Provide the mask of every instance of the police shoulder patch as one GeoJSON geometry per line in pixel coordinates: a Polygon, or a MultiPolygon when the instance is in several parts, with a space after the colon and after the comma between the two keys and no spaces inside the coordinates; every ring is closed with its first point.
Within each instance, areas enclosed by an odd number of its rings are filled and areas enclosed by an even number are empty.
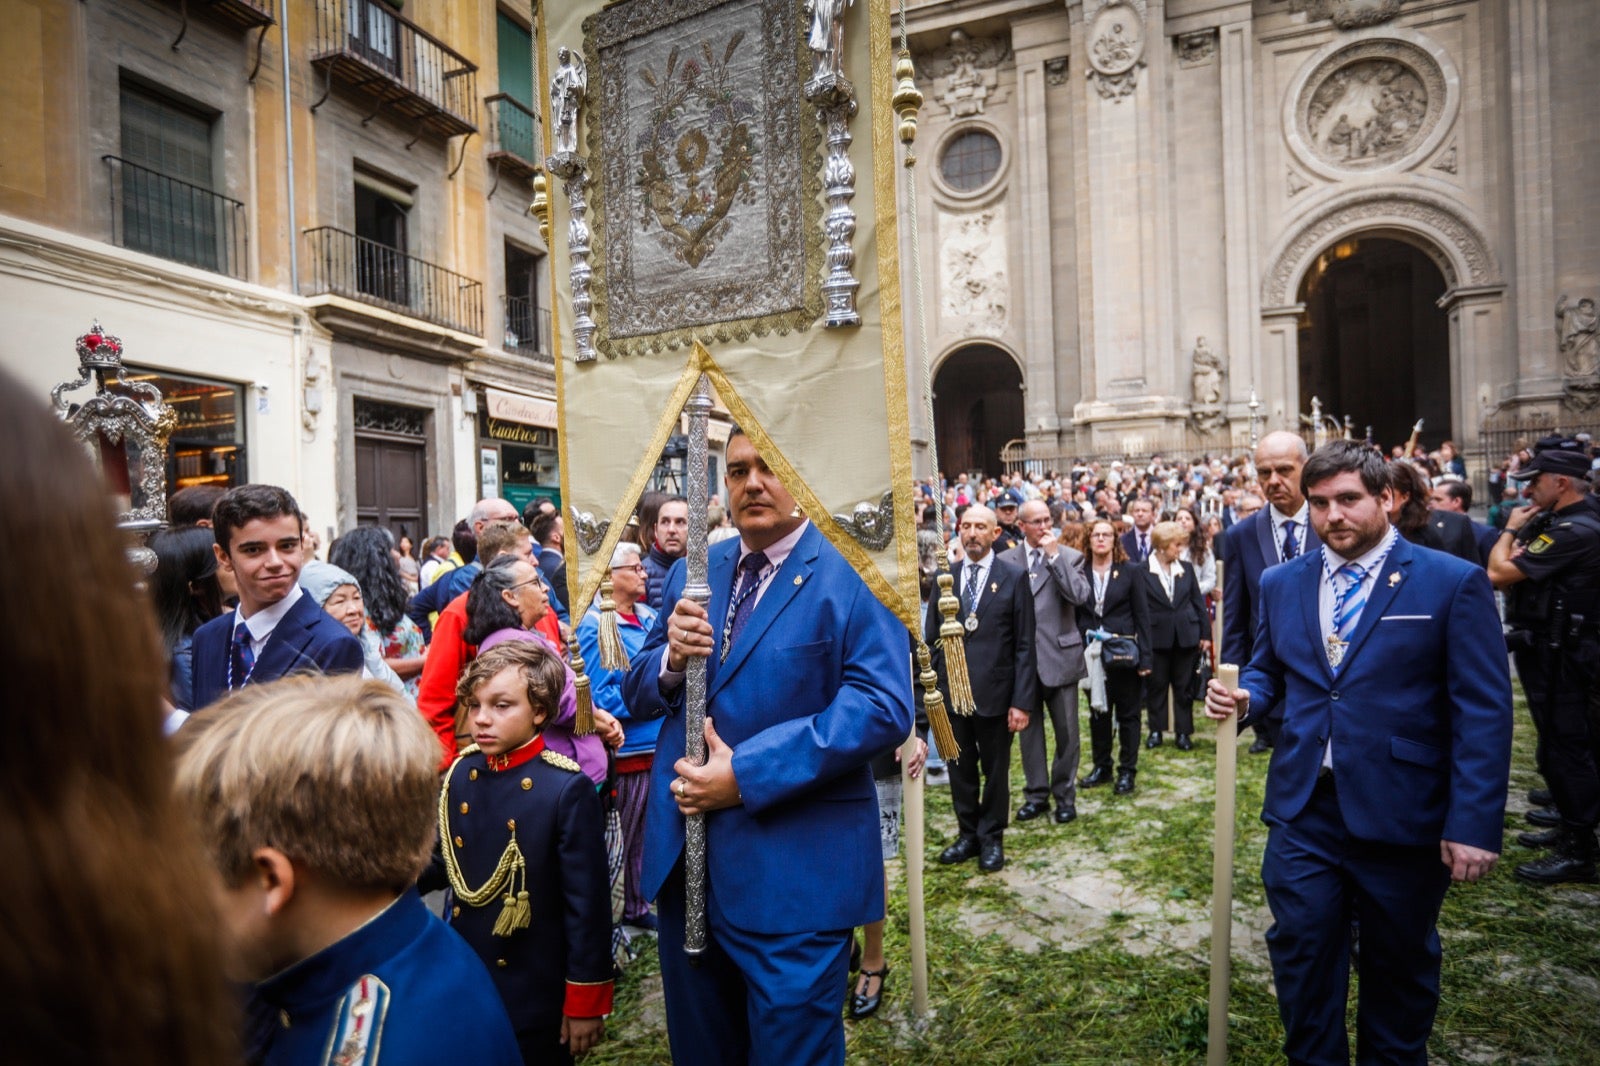
{"type": "Polygon", "coordinates": [[[323,1066],[378,1066],[382,1032],[390,999],[390,991],[386,984],[375,976],[369,974],[363,976],[350,986],[338,1005],[328,1043],[322,1062],[323,1066]]]}
{"type": "Polygon", "coordinates": [[[1554,544],[1553,538],[1547,534],[1541,534],[1527,546],[1527,551],[1531,554],[1541,554],[1554,544]]]}
{"type": "Polygon", "coordinates": [[[546,748],[541,754],[541,759],[547,763],[560,769],[575,773],[581,771],[581,766],[575,760],[546,748]]]}

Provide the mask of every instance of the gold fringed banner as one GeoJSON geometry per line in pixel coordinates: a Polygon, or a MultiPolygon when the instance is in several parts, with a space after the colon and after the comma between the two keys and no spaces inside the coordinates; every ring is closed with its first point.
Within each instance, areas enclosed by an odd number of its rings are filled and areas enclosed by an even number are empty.
{"type": "Polygon", "coordinates": [[[954,713],[969,717],[976,712],[976,706],[971,687],[964,649],[962,625],[955,619],[960,605],[953,592],[953,576],[942,568],[937,578],[939,589],[938,608],[943,619],[940,629],[940,644],[954,713]]]}
{"type": "Polygon", "coordinates": [[[600,618],[598,626],[599,664],[603,669],[610,671],[626,670],[630,664],[621,636],[611,580],[608,575],[602,580],[601,589],[600,618]]]}
{"type": "Polygon", "coordinates": [[[926,642],[919,640],[917,645],[918,679],[924,690],[923,700],[926,714],[937,749],[941,757],[950,762],[960,757],[960,747],[954,736],[942,697],[937,686],[937,675],[931,665],[931,654],[926,642]]]}
{"type": "Polygon", "coordinates": [[[574,642],[571,651],[571,666],[574,676],[576,703],[573,732],[577,736],[585,736],[594,733],[594,713],[590,683],[585,671],[585,662],[574,642]]]}

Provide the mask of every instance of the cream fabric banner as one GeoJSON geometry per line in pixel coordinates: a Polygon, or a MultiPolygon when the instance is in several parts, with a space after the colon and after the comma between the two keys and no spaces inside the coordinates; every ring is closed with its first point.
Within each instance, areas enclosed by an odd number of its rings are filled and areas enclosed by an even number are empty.
{"type": "Polygon", "coordinates": [[[540,5],[538,32],[547,151],[560,146],[560,114],[552,112],[552,76],[572,81],[574,58],[583,58],[585,83],[575,144],[586,160],[585,211],[576,226],[568,182],[549,174],[551,262],[567,561],[575,623],[598,589],[605,566],[699,375],[709,374],[720,400],[813,520],[892,610],[915,629],[918,615],[914,512],[898,267],[891,19],[888,0],[818,0],[843,9],[842,73],[854,85],[859,111],[848,121],[854,197],[858,326],[825,328],[820,284],[825,276],[824,123],[803,93],[816,61],[806,42],[813,23],[805,0],[567,0],[540,5]],[[574,337],[571,239],[582,226],[588,231],[597,356],[580,363],[574,337]],[[873,549],[834,518],[877,509],[889,494],[895,535],[886,546],[873,549]],[[574,534],[575,517],[586,514],[606,532],[588,553],[574,534]]]}

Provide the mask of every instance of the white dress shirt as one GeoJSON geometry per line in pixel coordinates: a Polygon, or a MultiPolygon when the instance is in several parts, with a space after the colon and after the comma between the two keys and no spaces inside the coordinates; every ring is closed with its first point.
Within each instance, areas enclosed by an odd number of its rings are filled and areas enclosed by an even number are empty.
{"type": "MultiPolygon", "coordinates": [[[[1355,560],[1347,560],[1325,545],[1321,548],[1323,567],[1318,600],[1320,639],[1317,654],[1327,655],[1326,637],[1334,632],[1334,611],[1338,596],[1336,581],[1329,576],[1349,562],[1356,562],[1365,572],[1359,589],[1369,599],[1381,569],[1381,564],[1391,549],[1398,535],[1392,525],[1380,543],[1355,560]]],[[[1332,728],[1321,765],[1332,770],[1332,728]]],[[[1352,589],[1351,596],[1357,596],[1356,591],[1352,589]]],[[[1359,613],[1356,617],[1357,624],[1360,619],[1359,613]]]]}
{"type": "Polygon", "coordinates": [[[1279,562],[1285,561],[1283,556],[1284,540],[1283,531],[1285,524],[1292,520],[1295,524],[1295,538],[1297,554],[1304,554],[1307,549],[1307,539],[1309,507],[1307,503],[1303,502],[1300,508],[1293,516],[1284,516],[1274,505],[1268,508],[1273,530],[1275,547],[1279,562]]]}
{"type": "Polygon", "coordinates": [[[972,579],[972,574],[974,567],[978,574],[969,611],[975,612],[984,594],[995,555],[991,548],[982,558],[975,562],[968,558],[963,560],[963,566],[955,591],[959,599],[964,600],[966,588],[972,579]]]}
{"type": "Polygon", "coordinates": [[[303,589],[295,583],[282,600],[258,611],[247,618],[241,618],[239,608],[234,609],[234,632],[241,625],[246,627],[250,634],[252,656],[258,658],[276,627],[304,594],[303,589]]]}

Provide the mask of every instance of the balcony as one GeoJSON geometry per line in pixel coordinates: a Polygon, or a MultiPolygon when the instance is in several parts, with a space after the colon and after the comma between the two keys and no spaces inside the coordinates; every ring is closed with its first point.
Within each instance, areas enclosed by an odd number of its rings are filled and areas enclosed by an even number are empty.
{"type": "Polygon", "coordinates": [[[310,278],[308,295],[330,294],[377,306],[476,337],[482,335],[482,287],[481,283],[377,242],[331,227],[321,227],[305,231],[309,249],[310,278]]]}
{"type": "Polygon", "coordinates": [[[447,138],[477,130],[476,66],[378,0],[318,0],[316,35],[311,59],[331,82],[335,78],[371,97],[375,105],[374,115],[385,109],[447,138]]]}
{"type": "Polygon", "coordinates": [[[538,118],[531,110],[511,96],[501,93],[485,99],[488,121],[488,159],[501,169],[523,179],[530,179],[540,169],[542,154],[542,135],[538,118]]]}
{"type": "Polygon", "coordinates": [[[274,0],[179,0],[186,17],[191,7],[242,29],[249,29],[273,24],[275,20],[273,12],[276,6],[274,0]]]}
{"type": "Polygon", "coordinates": [[[244,203],[142,167],[111,154],[102,157],[109,169],[110,202],[113,244],[240,279],[245,278],[248,264],[248,222],[244,203]]]}
{"type": "Polygon", "coordinates": [[[506,296],[505,301],[505,329],[504,346],[506,351],[518,353],[553,365],[553,354],[551,342],[551,314],[549,310],[540,308],[528,297],[506,296]]]}

